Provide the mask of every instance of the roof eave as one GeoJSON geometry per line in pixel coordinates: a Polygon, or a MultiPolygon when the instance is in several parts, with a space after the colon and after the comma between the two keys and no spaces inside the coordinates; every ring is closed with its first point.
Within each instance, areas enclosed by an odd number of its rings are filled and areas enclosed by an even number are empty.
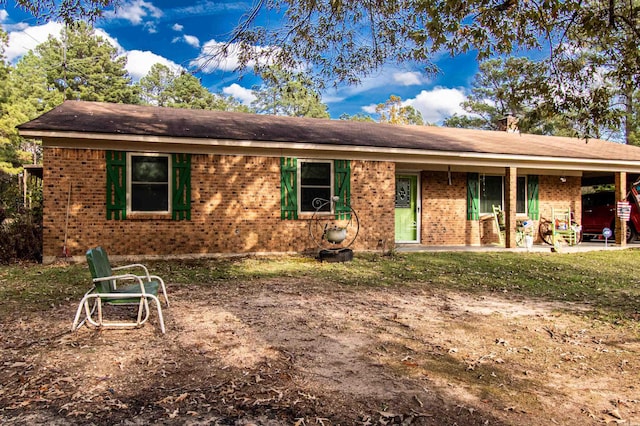
{"type": "Polygon", "coordinates": [[[175,152],[213,154],[266,156],[277,157],[286,156],[308,158],[318,158],[337,157],[355,160],[388,161],[416,164],[491,167],[510,167],[547,170],[562,170],[640,173],[640,162],[634,161],[609,159],[605,162],[601,159],[487,153],[466,151],[449,151],[383,147],[272,141],[241,140],[175,137],[147,135],[76,132],[21,129],[20,134],[24,137],[41,139],[44,146],[64,148],[93,149],[134,150],[140,152],[175,152]]]}

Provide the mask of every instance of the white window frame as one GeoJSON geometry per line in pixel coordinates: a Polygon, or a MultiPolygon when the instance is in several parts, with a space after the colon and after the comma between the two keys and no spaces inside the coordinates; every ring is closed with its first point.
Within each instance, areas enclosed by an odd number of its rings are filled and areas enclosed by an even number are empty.
{"type": "MultiPolygon", "coordinates": [[[[501,202],[500,207],[504,210],[505,206],[504,202],[505,196],[505,175],[487,174],[480,174],[478,181],[478,197],[479,205],[482,206],[482,179],[487,176],[497,176],[501,178],[501,202]]],[[[525,215],[528,211],[528,181],[527,176],[517,176],[517,179],[524,178],[524,211],[517,211],[516,214],[521,215],[525,215]]],[[[491,211],[480,211],[480,214],[484,215],[494,213],[491,211]]],[[[517,200],[516,203],[517,206],[517,200]]]]}
{"type": "Polygon", "coordinates": [[[173,178],[172,173],[172,159],[170,154],[153,153],[149,153],[127,152],[126,174],[127,172],[126,204],[127,214],[139,215],[150,214],[158,214],[169,215],[172,211],[173,178]],[[133,210],[132,207],[132,157],[143,157],[141,156],[156,157],[164,157],[168,159],[167,163],[168,171],[167,175],[168,177],[167,194],[168,204],[168,210],[164,211],[147,211],[133,210]]]}
{"type": "MultiPolygon", "coordinates": [[[[303,189],[301,172],[303,164],[308,163],[326,163],[330,165],[330,174],[329,178],[330,184],[330,199],[334,194],[334,160],[305,159],[299,159],[297,167],[297,178],[298,186],[297,184],[298,214],[300,215],[311,214],[315,213],[315,210],[302,210],[302,189],[303,189]]],[[[334,203],[330,202],[330,211],[319,212],[319,214],[334,214],[334,203]]],[[[326,188],[326,186],[315,186],[305,185],[304,188],[310,188],[314,187],[321,188],[326,188]]]]}

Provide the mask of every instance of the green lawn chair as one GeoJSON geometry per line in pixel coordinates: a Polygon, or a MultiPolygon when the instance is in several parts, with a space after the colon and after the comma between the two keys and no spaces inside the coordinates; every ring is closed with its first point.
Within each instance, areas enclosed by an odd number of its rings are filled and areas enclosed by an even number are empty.
{"type": "Polygon", "coordinates": [[[86,257],[94,286],[84,296],[80,302],[77,311],[71,330],[75,331],[85,322],[98,327],[112,328],[125,327],[138,327],[144,324],[149,318],[149,299],[153,300],[157,307],[158,319],[162,333],[165,333],[164,321],[158,294],[161,289],[167,307],[169,303],[164,282],[159,276],[150,275],[148,269],[143,264],[133,264],[112,268],[106,252],[100,247],[87,250],[86,257]],[[103,317],[103,302],[112,305],[138,305],[137,317],[135,321],[105,321],[103,317]],[[143,275],[128,273],[114,275],[114,271],[132,270],[130,269],[142,269],[143,275]],[[86,316],[84,320],[80,321],[83,308],[86,316]],[[97,309],[97,318],[92,317],[97,309]],[[90,307],[90,301],[95,302],[90,307]]]}

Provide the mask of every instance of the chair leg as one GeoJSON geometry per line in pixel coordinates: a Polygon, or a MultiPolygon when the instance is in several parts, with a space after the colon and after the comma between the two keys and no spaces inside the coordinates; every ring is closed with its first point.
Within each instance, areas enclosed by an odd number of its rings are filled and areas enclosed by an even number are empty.
{"type": "Polygon", "coordinates": [[[85,304],[88,303],[85,295],[79,304],[71,329],[72,332],[76,331],[81,325],[81,324],[85,322],[79,323],[81,313],[83,308],[85,308],[85,304]]]}
{"type": "MultiPolygon", "coordinates": [[[[165,328],[163,315],[161,309],[160,303],[158,299],[156,299],[156,302],[158,314],[158,319],[162,333],[165,334],[166,332],[165,328]]],[[[168,304],[168,299],[167,302],[168,304]]]]}
{"type": "MultiPolygon", "coordinates": [[[[147,297],[152,299],[155,303],[157,308],[158,317],[158,321],[162,332],[164,335],[166,332],[165,326],[164,324],[164,320],[161,308],[161,304],[158,297],[157,297],[153,295],[148,295],[147,297]]],[[[145,300],[146,302],[146,297],[145,300]]]]}
{"type": "MultiPolygon", "coordinates": [[[[137,325],[141,325],[143,321],[142,322],[142,317],[143,309],[145,306],[145,301],[142,297],[139,303],[138,313],[137,320],[137,325]]],[[[147,307],[147,313],[148,311],[148,305],[147,307]]],[[[148,318],[148,313],[147,316],[148,318]]]]}
{"type": "Polygon", "coordinates": [[[102,310],[102,298],[98,295],[93,294],[89,295],[85,295],[79,304],[71,329],[72,332],[77,331],[85,321],[97,327],[138,327],[145,323],[149,318],[150,310],[148,298],[153,299],[157,308],[159,325],[163,334],[166,333],[163,314],[162,313],[160,300],[156,296],[152,295],[142,296],[139,305],[136,323],[105,323],[102,310]],[[84,308],[86,317],[84,321],[80,321],[81,314],[84,308]],[[90,298],[95,300],[93,308],[89,307],[90,298]],[[97,320],[93,320],[93,312],[97,309],[97,320]]]}
{"type": "Polygon", "coordinates": [[[155,280],[157,280],[160,284],[162,291],[163,296],[165,301],[166,307],[169,307],[169,302],[166,290],[166,287],[164,282],[163,279],[157,276],[156,276],[151,277],[155,280]]]}

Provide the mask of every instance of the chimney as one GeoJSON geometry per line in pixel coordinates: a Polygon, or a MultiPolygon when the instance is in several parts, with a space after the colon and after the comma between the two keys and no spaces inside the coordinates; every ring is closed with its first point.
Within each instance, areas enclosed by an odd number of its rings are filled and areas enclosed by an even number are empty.
{"type": "Polygon", "coordinates": [[[512,114],[508,114],[508,115],[504,117],[498,121],[498,130],[502,131],[506,131],[508,133],[519,133],[518,123],[519,119],[512,114]]]}

